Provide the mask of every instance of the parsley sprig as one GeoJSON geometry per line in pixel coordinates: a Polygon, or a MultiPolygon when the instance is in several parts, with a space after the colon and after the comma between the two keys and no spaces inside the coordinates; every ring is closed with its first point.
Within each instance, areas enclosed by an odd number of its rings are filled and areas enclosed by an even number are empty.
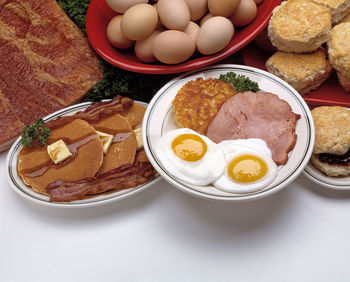
{"type": "Polygon", "coordinates": [[[241,74],[237,75],[237,74],[233,72],[229,72],[225,74],[221,74],[218,79],[229,83],[234,86],[235,90],[238,92],[251,91],[256,92],[260,90],[259,87],[258,83],[253,81],[247,77],[241,74]]]}
{"type": "Polygon", "coordinates": [[[27,125],[23,128],[21,137],[22,135],[21,143],[23,146],[30,147],[32,146],[34,141],[37,140],[38,143],[42,146],[43,146],[47,143],[47,139],[50,134],[51,134],[51,130],[49,128],[45,127],[44,128],[44,123],[43,119],[38,119],[31,125],[27,125]]]}

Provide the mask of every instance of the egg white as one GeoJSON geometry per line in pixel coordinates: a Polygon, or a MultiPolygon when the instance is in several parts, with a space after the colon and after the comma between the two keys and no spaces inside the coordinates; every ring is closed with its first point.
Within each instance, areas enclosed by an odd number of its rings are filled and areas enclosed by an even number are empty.
{"type": "Polygon", "coordinates": [[[222,149],[224,153],[226,162],[226,166],[223,173],[221,177],[216,180],[213,184],[219,190],[231,193],[250,193],[258,191],[265,188],[274,180],[277,175],[277,166],[272,159],[272,154],[265,141],[255,138],[248,139],[228,140],[223,141],[218,144],[222,149]],[[247,183],[238,182],[232,179],[228,174],[227,170],[227,166],[231,160],[245,154],[249,154],[257,156],[264,160],[267,165],[268,169],[266,175],[262,178],[256,181],[247,183]]]}
{"type": "Polygon", "coordinates": [[[208,138],[188,128],[180,128],[168,132],[161,137],[156,147],[156,154],[159,160],[167,171],[168,173],[186,183],[199,186],[204,186],[213,182],[223,174],[226,164],[224,154],[219,145],[213,142],[208,138]],[[203,158],[194,162],[189,162],[181,159],[174,154],[171,146],[173,139],[182,134],[194,134],[201,137],[207,145],[207,151],[203,158]]]}

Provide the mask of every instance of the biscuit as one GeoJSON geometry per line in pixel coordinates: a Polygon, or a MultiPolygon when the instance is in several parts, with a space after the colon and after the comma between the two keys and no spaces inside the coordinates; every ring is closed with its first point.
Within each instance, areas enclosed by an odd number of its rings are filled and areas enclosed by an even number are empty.
{"type": "Polygon", "coordinates": [[[323,7],[310,1],[300,0],[289,0],[276,7],[273,11],[273,14],[269,22],[268,29],[268,34],[273,45],[280,51],[301,53],[314,51],[319,48],[322,44],[328,40],[331,27],[331,15],[330,11],[323,7]]]}
{"type": "Polygon", "coordinates": [[[350,175],[350,165],[341,164],[340,159],[346,164],[350,163],[345,160],[349,159],[350,139],[350,110],[340,106],[322,106],[315,108],[311,111],[315,126],[315,144],[311,161],[315,168],[330,176],[341,176],[350,175]],[[334,162],[337,158],[339,162],[334,162]]]}
{"type": "Polygon", "coordinates": [[[343,166],[345,165],[329,164],[330,163],[320,161],[319,156],[317,155],[312,155],[311,158],[311,162],[316,169],[320,171],[329,176],[336,177],[342,176],[346,176],[350,175],[350,167],[349,165],[343,166]]]}
{"type": "Polygon", "coordinates": [[[341,20],[350,12],[350,0],[312,0],[313,2],[322,6],[328,9],[331,13],[331,18],[332,24],[338,23],[341,20]]]}
{"type": "Polygon", "coordinates": [[[327,53],[324,49],[320,48],[314,52],[301,54],[278,51],[269,58],[266,63],[266,67],[268,71],[284,80],[297,90],[302,95],[307,93],[319,87],[330,75],[332,68],[327,58],[327,53]]]}
{"type": "Polygon", "coordinates": [[[315,128],[315,144],[313,153],[318,154],[325,153],[339,155],[344,155],[350,148],[350,111],[343,107],[339,106],[323,106],[314,108],[311,112],[313,117],[315,128]]]}
{"type": "Polygon", "coordinates": [[[339,23],[343,23],[350,22],[350,12],[349,10],[349,14],[342,19],[339,23]]]}
{"type": "Polygon", "coordinates": [[[340,72],[343,76],[350,77],[350,22],[345,22],[347,23],[342,23],[337,25],[331,30],[330,34],[330,38],[327,44],[328,46],[328,53],[330,62],[335,69],[340,72]]]}
{"type": "Polygon", "coordinates": [[[339,79],[340,84],[344,87],[345,91],[350,92],[350,74],[349,76],[345,75],[344,75],[340,72],[337,71],[338,81],[339,79]]]}
{"type": "Polygon", "coordinates": [[[174,119],[177,127],[183,127],[192,129],[201,134],[205,134],[209,124],[216,114],[223,103],[229,98],[233,96],[236,92],[232,85],[226,82],[213,78],[209,78],[204,80],[201,78],[197,78],[196,80],[192,80],[186,83],[178,92],[173,102],[174,119]]]}

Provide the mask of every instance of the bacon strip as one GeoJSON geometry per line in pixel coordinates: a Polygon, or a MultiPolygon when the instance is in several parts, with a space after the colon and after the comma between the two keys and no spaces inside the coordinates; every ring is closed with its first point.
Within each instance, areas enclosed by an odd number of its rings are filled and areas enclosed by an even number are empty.
{"type": "Polygon", "coordinates": [[[112,190],[117,191],[134,187],[146,182],[153,178],[157,174],[149,162],[139,162],[132,165],[125,165],[116,169],[114,169],[103,174],[95,176],[94,178],[89,178],[70,182],[56,181],[48,185],[46,189],[50,195],[50,201],[61,202],[68,202],[83,199],[85,195],[96,194],[112,190]]]}
{"type": "Polygon", "coordinates": [[[50,121],[45,124],[52,130],[63,126],[67,124],[76,119],[81,119],[91,123],[99,121],[101,119],[117,113],[121,113],[127,110],[133,106],[133,100],[130,98],[118,95],[110,101],[106,102],[99,102],[90,106],[83,111],[78,112],[71,116],[62,116],[50,121]]]}

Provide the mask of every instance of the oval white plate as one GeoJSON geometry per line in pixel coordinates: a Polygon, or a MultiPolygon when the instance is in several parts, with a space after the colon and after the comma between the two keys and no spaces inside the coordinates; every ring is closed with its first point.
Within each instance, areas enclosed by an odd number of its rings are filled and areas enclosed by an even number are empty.
{"type": "MultiPolygon", "coordinates": [[[[134,194],[144,190],[157,182],[160,178],[159,176],[144,184],[140,185],[137,187],[123,190],[113,193],[106,193],[82,200],[67,202],[50,202],[48,196],[36,192],[24,183],[17,172],[17,166],[18,154],[22,147],[21,142],[21,136],[14,143],[10,149],[6,158],[7,168],[7,175],[8,181],[12,189],[21,196],[36,203],[54,207],[82,207],[102,205],[105,204],[128,197],[134,194]]],[[[91,102],[86,102],[67,107],[52,114],[44,118],[44,121],[48,121],[61,116],[71,115],[79,111],[82,111],[92,104],[91,102]]],[[[146,103],[135,101],[137,103],[147,106],[146,103]]]]}
{"type": "Polygon", "coordinates": [[[150,102],[145,114],[143,122],[143,141],[145,150],[153,166],[166,181],[183,191],[199,197],[220,200],[231,201],[248,200],[260,198],[267,196],[280,190],[293,181],[303,170],[307,164],[311,156],[315,138],[314,125],[310,111],[306,103],[296,90],[277,77],[267,72],[255,68],[238,65],[218,65],[206,68],[184,74],[172,80],[159,90],[150,102]],[[220,74],[224,74],[230,71],[247,76],[252,80],[258,82],[259,86],[263,91],[275,93],[282,99],[286,100],[290,105],[294,113],[300,114],[300,118],[297,123],[296,130],[298,138],[294,149],[290,152],[287,164],[279,167],[276,179],[268,186],[264,189],[250,194],[236,194],[223,192],[218,190],[212,185],[201,187],[187,184],[169,174],[166,168],[166,164],[161,163],[157,157],[155,145],[160,137],[166,132],[176,128],[173,117],[172,102],[178,91],[186,82],[201,77],[204,79],[211,77],[218,78],[220,74]]]}

